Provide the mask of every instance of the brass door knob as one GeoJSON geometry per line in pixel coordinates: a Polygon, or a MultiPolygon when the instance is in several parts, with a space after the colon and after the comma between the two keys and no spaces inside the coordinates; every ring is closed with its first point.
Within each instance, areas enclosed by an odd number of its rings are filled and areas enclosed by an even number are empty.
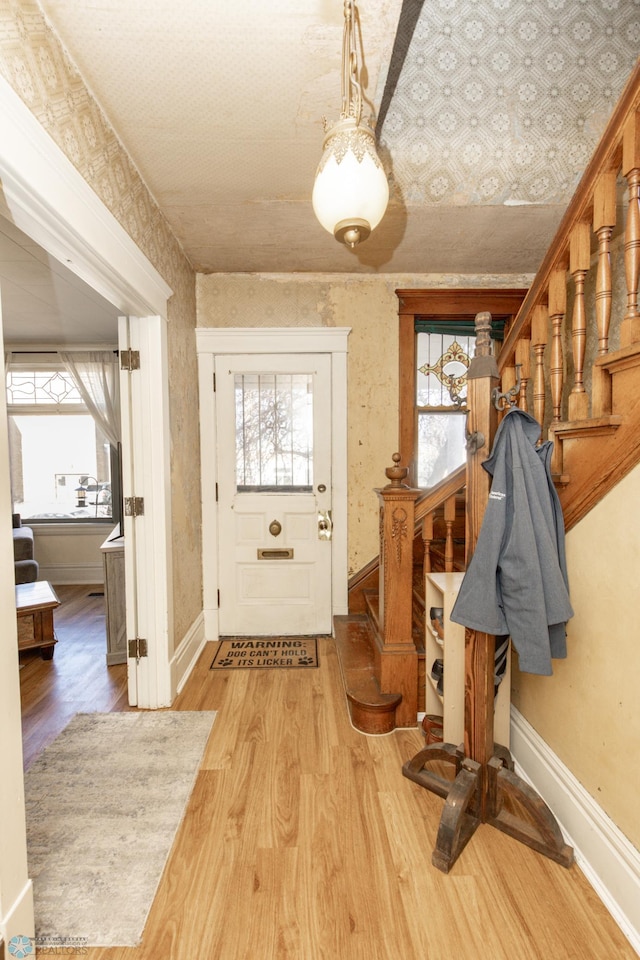
{"type": "Polygon", "coordinates": [[[280,523],[276,520],[273,520],[269,526],[269,531],[272,536],[277,537],[281,533],[282,527],[280,523]]]}

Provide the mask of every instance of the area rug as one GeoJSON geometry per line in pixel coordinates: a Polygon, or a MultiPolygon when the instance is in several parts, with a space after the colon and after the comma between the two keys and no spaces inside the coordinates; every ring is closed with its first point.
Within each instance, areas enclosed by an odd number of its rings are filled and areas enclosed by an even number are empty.
{"type": "Polygon", "coordinates": [[[25,775],[28,864],[34,887],[36,942],[71,942],[94,946],[134,946],[139,942],[168,854],[184,813],[216,712],[164,711],[77,714],[25,775]]]}
{"type": "Polygon", "coordinates": [[[210,669],[284,668],[309,667],[318,667],[317,639],[308,637],[286,637],[272,638],[233,638],[220,641],[210,669]]]}

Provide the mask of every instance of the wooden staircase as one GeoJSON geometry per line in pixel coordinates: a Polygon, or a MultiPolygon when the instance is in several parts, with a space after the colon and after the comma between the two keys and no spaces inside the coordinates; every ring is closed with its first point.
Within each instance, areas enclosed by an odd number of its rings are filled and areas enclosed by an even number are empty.
{"type": "MultiPolygon", "coordinates": [[[[542,436],[554,441],[553,473],[568,531],[640,461],[640,311],[637,300],[640,277],[640,64],[635,68],[518,314],[508,330],[497,360],[503,394],[520,385],[517,402],[522,409],[530,410],[542,426],[542,436]]],[[[421,584],[425,571],[464,569],[464,551],[461,532],[466,470],[464,466],[428,492],[402,490],[405,505],[411,499],[411,551],[405,550],[400,565],[388,561],[397,556],[399,538],[387,512],[397,509],[397,495],[403,485],[396,466],[386,471],[391,483],[377,493],[380,498],[382,578],[378,558],[350,582],[350,615],[335,619],[335,633],[353,725],[366,733],[383,733],[404,725],[413,725],[424,701],[424,604],[421,584]]]]}

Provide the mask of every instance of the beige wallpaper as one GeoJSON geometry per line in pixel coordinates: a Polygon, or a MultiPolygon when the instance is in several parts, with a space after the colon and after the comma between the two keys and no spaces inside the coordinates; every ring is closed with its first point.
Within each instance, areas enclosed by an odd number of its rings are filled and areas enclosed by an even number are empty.
{"type": "Polygon", "coordinates": [[[4,0],[0,5],[0,71],[46,130],[173,289],[168,311],[168,339],[171,437],[171,497],[173,517],[174,641],[179,642],[202,609],[201,575],[198,404],[194,325],[195,317],[194,274],[164,218],[106,118],[33,0],[4,0]]]}
{"type": "Polygon", "coordinates": [[[531,281],[530,275],[504,276],[403,275],[379,277],[347,275],[318,275],[199,274],[197,278],[197,305],[198,327],[239,326],[252,327],[301,325],[350,327],[348,366],[348,512],[349,574],[355,573],[378,554],[378,506],[374,490],[387,482],[384,472],[398,446],[398,300],[394,290],[401,288],[454,287],[527,287],[531,281]]]}
{"type": "Polygon", "coordinates": [[[566,544],[572,604],[576,613],[568,625],[568,659],[554,661],[552,678],[519,673],[514,656],[513,703],[634,845],[640,849],[640,820],[637,813],[640,788],[640,712],[638,708],[638,689],[640,685],[640,660],[638,654],[637,584],[640,567],[640,511],[629,507],[640,502],[640,466],[633,471],[587,515],[579,525],[567,534],[566,544]]]}

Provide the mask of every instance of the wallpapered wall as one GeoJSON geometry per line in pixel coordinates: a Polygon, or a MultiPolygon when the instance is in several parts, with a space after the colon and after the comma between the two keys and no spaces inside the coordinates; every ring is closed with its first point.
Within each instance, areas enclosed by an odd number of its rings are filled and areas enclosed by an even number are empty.
{"type": "Polygon", "coordinates": [[[347,275],[258,275],[214,274],[197,276],[197,303],[198,327],[333,326],[352,328],[348,343],[348,512],[349,574],[358,571],[378,554],[378,506],[374,489],[387,483],[385,472],[398,445],[398,300],[394,290],[402,288],[503,287],[527,287],[533,278],[525,276],[386,275],[382,277],[347,275]]]}
{"type": "Polygon", "coordinates": [[[168,303],[168,345],[171,443],[171,501],[173,520],[174,642],[179,642],[202,609],[201,590],[199,451],[197,376],[195,345],[195,277],[169,227],[106,118],[46,21],[37,3],[26,0],[6,0],[0,6],[0,72],[175,292],[168,303]]]}

